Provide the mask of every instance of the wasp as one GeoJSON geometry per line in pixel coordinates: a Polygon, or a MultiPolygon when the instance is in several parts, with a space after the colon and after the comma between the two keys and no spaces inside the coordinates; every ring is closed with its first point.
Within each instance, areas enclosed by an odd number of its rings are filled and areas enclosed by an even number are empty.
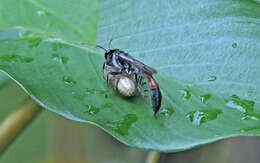
{"type": "Polygon", "coordinates": [[[126,52],[123,51],[119,49],[111,49],[110,47],[111,43],[111,39],[108,45],[109,49],[105,49],[104,47],[97,45],[97,46],[105,51],[105,59],[106,59],[103,65],[103,69],[108,66],[112,67],[110,70],[108,75],[106,79],[108,82],[109,78],[108,79],[109,75],[115,76],[119,75],[119,76],[127,74],[130,75],[127,77],[131,80],[133,80],[134,79],[140,89],[142,84],[141,82],[144,78],[148,81],[150,88],[150,93],[154,115],[159,111],[161,104],[162,97],[160,89],[158,84],[152,75],[157,73],[158,72],[154,69],[146,65],[140,61],[136,59],[126,52]],[[112,70],[115,69],[115,71],[112,70]]]}

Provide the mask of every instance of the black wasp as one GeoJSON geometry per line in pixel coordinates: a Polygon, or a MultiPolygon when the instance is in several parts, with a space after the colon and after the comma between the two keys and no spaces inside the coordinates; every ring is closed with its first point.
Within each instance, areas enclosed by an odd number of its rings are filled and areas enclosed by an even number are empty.
{"type": "Polygon", "coordinates": [[[135,76],[136,83],[140,86],[142,85],[142,78],[146,78],[150,86],[150,92],[151,96],[152,106],[154,112],[154,116],[159,110],[161,105],[161,100],[162,98],[159,86],[158,84],[152,76],[153,74],[157,73],[157,71],[134,58],[129,54],[119,49],[110,49],[111,41],[113,40],[110,40],[109,45],[109,49],[106,49],[101,46],[98,45],[96,46],[104,50],[105,50],[105,58],[106,60],[103,65],[103,70],[104,72],[104,68],[108,67],[108,66],[116,69],[116,71],[112,71],[108,72],[106,80],[108,80],[110,75],[114,76],[118,75],[127,74],[131,76],[129,77],[135,76]]]}

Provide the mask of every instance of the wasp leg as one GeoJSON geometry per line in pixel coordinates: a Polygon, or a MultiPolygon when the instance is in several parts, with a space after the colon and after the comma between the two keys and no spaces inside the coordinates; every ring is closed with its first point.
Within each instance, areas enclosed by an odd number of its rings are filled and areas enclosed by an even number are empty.
{"type": "MultiPolygon", "coordinates": [[[[108,88],[106,86],[105,91],[105,98],[108,98],[108,88]]],[[[104,73],[104,70],[106,65],[107,65],[105,61],[103,64],[102,71],[103,69],[103,75],[104,73]]],[[[103,77],[106,81],[108,79],[105,79],[105,75],[104,74],[103,76],[103,77]]],[[[98,45],[97,46],[98,48],[98,45]]]]}
{"type": "Polygon", "coordinates": [[[140,93],[143,97],[147,97],[147,94],[145,92],[149,91],[145,89],[144,90],[142,83],[142,79],[144,79],[140,76],[137,76],[137,74],[135,74],[135,78],[137,85],[137,87],[140,93]]]}
{"type": "Polygon", "coordinates": [[[138,79],[137,74],[134,74],[135,76],[136,83],[138,84],[138,79]]]}
{"type": "Polygon", "coordinates": [[[108,85],[109,78],[109,75],[113,75],[113,76],[122,74],[122,72],[108,72],[107,75],[107,81],[106,79],[108,85]]]}
{"type": "MultiPolygon", "coordinates": [[[[109,85],[109,75],[119,75],[123,73],[121,72],[108,72],[106,78],[107,85],[108,87],[106,88],[107,90],[105,91],[109,91],[108,90],[109,85]]],[[[109,95],[105,94],[105,98],[108,98],[108,96],[109,95]]]]}
{"type": "Polygon", "coordinates": [[[147,97],[148,96],[144,93],[146,92],[144,88],[143,88],[139,83],[137,87],[140,93],[143,97],[147,97]]]}
{"type": "MultiPolygon", "coordinates": [[[[143,81],[144,78],[140,76],[139,81],[140,85],[143,86],[147,84],[147,82],[143,81]]],[[[145,89],[143,90],[146,92],[149,90],[145,89]]]]}
{"type": "MultiPolygon", "coordinates": [[[[142,80],[145,78],[142,77],[140,77],[139,82],[142,86],[146,85],[148,83],[142,80]]],[[[149,90],[145,89],[143,90],[146,92],[149,90]]]]}
{"type": "MultiPolygon", "coordinates": [[[[103,72],[104,76],[103,76],[106,81],[108,87],[106,87],[106,92],[108,92],[109,83],[111,75],[112,76],[114,76],[122,74],[122,71],[118,70],[120,71],[111,71],[111,69],[113,69],[109,63],[105,62],[103,65],[103,72]],[[106,65],[108,68],[109,69],[106,69],[106,65]]],[[[105,98],[109,97],[107,96],[109,95],[105,94],[105,98]]]]}
{"type": "Polygon", "coordinates": [[[104,70],[106,63],[104,63],[102,69],[104,70]]]}

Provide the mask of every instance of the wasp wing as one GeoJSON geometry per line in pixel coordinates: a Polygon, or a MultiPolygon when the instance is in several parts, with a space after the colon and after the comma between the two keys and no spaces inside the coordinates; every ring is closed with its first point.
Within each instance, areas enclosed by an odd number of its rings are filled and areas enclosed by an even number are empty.
{"type": "Polygon", "coordinates": [[[139,70],[144,72],[150,75],[157,73],[157,71],[155,69],[151,67],[146,65],[140,61],[134,58],[128,54],[123,52],[124,53],[120,53],[119,58],[120,58],[131,64],[132,64],[139,69],[139,70]]]}
{"type": "Polygon", "coordinates": [[[148,66],[141,62],[135,59],[134,61],[134,65],[141,70],[143,70],[149,74],[151,75],[157,73],[157,71],[153,68],[149,66],[148,66]]]}

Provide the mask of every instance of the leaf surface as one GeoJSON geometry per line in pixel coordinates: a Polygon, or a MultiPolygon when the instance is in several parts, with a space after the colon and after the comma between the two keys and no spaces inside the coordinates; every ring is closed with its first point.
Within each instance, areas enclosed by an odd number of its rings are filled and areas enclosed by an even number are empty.
{"type": "MultiPolygon", "coordinates": [[[[27,91],[38,102],[46,108],[70,119],[78,121],[92,123],[102,128],[122,142],[130,146],[163,151],[178,151],[187,149],[224,138],[241,135],[259,135],[260,131],[259,79],[260,69],[259,42],[260,28],[256,28],[260,23],[260,6],[257,2],[246,0],[211,1],[207,0],[192,0],[189,4],[179,0],[175,1],[114,1],[100,1],[99,16],[97,31],[97,42],[105,47],[112,38],[112,48],[118,48],[129,51],[132,55],[148,65],[157,69],[159,73],[154,76],[159,84],[163,95],[162,107],[157,117],[153,116],[149,97],[137,96],[131,99],[122,98],[118,93],[108,89],[102,75],[103,54],[93,47],[79,44],[74,41],[90,40],[86,37],[82,38],[71,35],[69,32],[58,33],[30,24],[25,25],[22,19],[20,24],[23,28],[18,30],[18,35],[13,36],[9,35],[0,41],[0,68],[7,73],[27,91]],[[25,28],[32,32],[23,32],[25,28]],[[57,40],[54,36],[62,38],[57,40]]],[[[7,28],[12,27],[12,23],[5,23],[7,28]]],[[[9,18],[4,17],[5,22],[9,22],[9,18]]],[[[8,31],[1,31],[0,36],[4,34],[8,31]]],[[[56,31],[61,27],[55,27],[56,31]]]]}

